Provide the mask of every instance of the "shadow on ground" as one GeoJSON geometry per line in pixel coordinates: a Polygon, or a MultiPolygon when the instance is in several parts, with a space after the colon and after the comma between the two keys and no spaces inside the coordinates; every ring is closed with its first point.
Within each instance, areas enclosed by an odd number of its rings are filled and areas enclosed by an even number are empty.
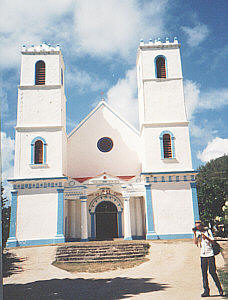
{"type": "Polygon", "coordinates": [[[24,258],[20,258],[14,254],[9,252],[5,252],[2,254],[3,270],[3,277],[8,277],[12,275],[13,274],[18,273],[22,271],[23,271],[21,265],[20,267],[20,263],[24,261],[26,259],[24,258]]]}
{"type": "Polygon", "coordinates": [[[32,299],[50,299],[85,300],[106,299],[110,300],[115,299],[122,299],[129,298],[130,296],[163,290],[169,287],[167,284],[162,284],[150,282],[151,278],[142,278],[138,279],[123,277],[118,277],[113,279],[84,279],[80,278],[76,279],[55,279],[44,281],[38,281],[25,284],[9,284],[4,286],[4,299],[32,299]]]}

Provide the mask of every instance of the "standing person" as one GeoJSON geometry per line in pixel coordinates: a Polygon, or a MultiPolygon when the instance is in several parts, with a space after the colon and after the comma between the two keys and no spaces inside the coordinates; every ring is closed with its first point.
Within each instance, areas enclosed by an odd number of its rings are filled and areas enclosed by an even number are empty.
{"type": "Polygon", "coordinates": [[[217,274],[216,271],[215,258],[213,250],[212,245],[214,238],[210,229],[205,229],[201,221],[196,221],[195,224],[195,228],[193,228],[194,236],[193,240],[196,245],[200,244],[201,250],[201,265],[203,284],[204,291],[201,295],[201,297],[208,297],[210,293],[208,282],[208,265],[209,267],[209,272],[213,279],[218,289],[220,295],[223,296],[223,290],[217,274]]]}

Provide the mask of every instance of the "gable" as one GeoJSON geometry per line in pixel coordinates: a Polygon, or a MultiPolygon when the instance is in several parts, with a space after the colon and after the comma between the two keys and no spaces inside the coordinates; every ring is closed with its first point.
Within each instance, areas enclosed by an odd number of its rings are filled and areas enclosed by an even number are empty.
{"type": "Polygon", "coordinates": [[[68,168],[67,175],[73,178],[82,177],[92,177],[98,174],[107,173],[112,174],[115,176],[132,176],[140,173],[141,169],[139,156],[140,140],[137,130],[121,118],[111,109],[107,105],[102,102],[68,135],[68,153],[67,157],[68,161],[68,168]],[[98,141],[104,137],[109,138],[112,142],[112,149],[107,152],[102,152],[98,147],[98,141]]]}

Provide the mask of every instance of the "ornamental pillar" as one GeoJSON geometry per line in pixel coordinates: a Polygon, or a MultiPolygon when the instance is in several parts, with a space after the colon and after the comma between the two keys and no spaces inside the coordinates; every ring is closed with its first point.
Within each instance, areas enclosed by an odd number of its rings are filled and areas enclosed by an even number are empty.
{"type": "Polygon", "coordinates": [[[18,246],[18,242],[16,238],[16,232],[17,214],[17,203],[18,191],[11,191],[11,207],[10,224],[10,228],[9,237],[6,244],[6,247],[14,247],[18,246]]]}
{"type": "Polygon", "coordinates": [[[130,211],[130,196],[125,196],[123,197],[124,199],[124,240],[132,240],[131,228],[130,211]]]}
{"type": "Polygon", "coordinates": [[[57,233],[54,239],[55,243],[63,243],[65,242],[64,231],[64,189],[62,188],[58,189],[57,188],[58,196],[58,201],[57,218],[57,233]]]}
{"type": "Polygon", "coordinates": [[[88,230],[87,213],[87,196],[83,195],[85,196],[80,196],[81,206],[81,241],[83,242],[88,241],[88,230]]]}
{"type": "Polygon", "coordinates": [[[146,189],[146,197],[145,201],[146,205],[146,239],[156,239],[158,238],[156,232],[155,233],[154,220],[153,204],[152,197],[151,188],[151,184],[147,184],[145,185],[146,189]]]}

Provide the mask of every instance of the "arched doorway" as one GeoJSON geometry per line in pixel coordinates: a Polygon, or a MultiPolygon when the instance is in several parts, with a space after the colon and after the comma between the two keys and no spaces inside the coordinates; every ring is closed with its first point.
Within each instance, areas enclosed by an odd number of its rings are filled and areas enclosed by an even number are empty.
{"type": "Polygon", "coordinates": [[[117,208],[115,204],[114,204],[110,201],[101,201],[97,206],[95,211],[96,217],[96,238],[99,239],[110,239],[114,238],[118,236],[117,219],[117,208]]]}

